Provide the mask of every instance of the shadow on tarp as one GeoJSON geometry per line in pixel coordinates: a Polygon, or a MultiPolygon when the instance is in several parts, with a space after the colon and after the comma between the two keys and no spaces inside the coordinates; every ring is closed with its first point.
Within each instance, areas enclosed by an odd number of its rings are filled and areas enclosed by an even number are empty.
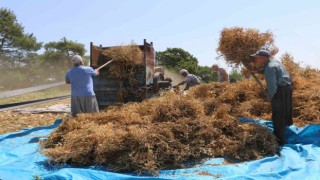
{"type": "MultiPolygon", "coordinates": [[[[191,168],[168,170],[163,170],[159,172],[159,176],[155,177],[143,175],[116,173],[107,170],[106,168],[98,166],[93,166],[81,168],[77,168],[67,165],[57,165],[48,162],[46,157],[40,153],[40,148],[37,142],[43,137],[47,136],[57,127],[61,124],[62,120],[57,120],[53,125],[28,129],[19,132],[0,135],[0,180],[8,180],[15,179],[24,180],[34,180],[36,175],[45,180],[67,179],[108,179],[112,180],[137,179],[148,179],[152,180],[173,179],[177,180],[192,179],[266,179],[320,179],[320,125],[316,124],[307,126],[300,128],[293,126],[288,127],[287,132],[287,138],[288,142],[281,151],[279,156],[276,155],[253,161],[249,161],[233,164],[224,164],[225,158],[213,158],[205,160],[204,162],[191,168]]],[[[267,127],[272,131],[272,121],[245,119],[247,118],[239,118],[243,122],[252,122],[260,124],[267,127]]]]}

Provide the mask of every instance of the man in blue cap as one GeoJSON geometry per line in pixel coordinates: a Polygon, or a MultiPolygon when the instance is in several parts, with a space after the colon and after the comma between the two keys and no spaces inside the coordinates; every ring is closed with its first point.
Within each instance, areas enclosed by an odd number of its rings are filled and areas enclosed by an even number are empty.
{"type": "Polygon", "coordinates": [[[271,56],[269,52],[265,50],[259,50],[254,54],[250,55],[255,58],[255,62],[258,66],[263,67],[261,73],[265,74],[264,75],[268,90],[268,100],[271,101],[272,109],[272,118],[275,136],[278,138],[279,145],[282,145],[286,143],[285,131],[286,127],[293,124],[292,117],[292,87],[291,85],[292,81],[287,71],[282,63],[276,60],[270,58],[271,56]]]}

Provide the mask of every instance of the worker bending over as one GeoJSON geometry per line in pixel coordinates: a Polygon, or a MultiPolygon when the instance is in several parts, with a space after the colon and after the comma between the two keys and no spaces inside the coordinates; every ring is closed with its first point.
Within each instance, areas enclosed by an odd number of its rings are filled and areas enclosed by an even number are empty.
{"type": "Polygon", "coordinates": [[[181,81],[180,83],[175,86],[172,86],[175,88],[181,85],[187,84],[186,85],[184,89],[184,91],[189,89],[190,87],[195,86],[200,84],[200,81],[198,77],[192,74],[189,74],[187,70],[186,69],[182,69],[181,71],[180,69],[180,73],[184,78],[185,76],[185,80],[181,81]]]}

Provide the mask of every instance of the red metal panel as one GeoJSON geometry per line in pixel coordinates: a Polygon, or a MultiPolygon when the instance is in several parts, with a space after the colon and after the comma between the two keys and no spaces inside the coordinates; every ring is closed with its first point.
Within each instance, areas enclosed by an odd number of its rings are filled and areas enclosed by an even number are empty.
{"type": "Polygon", "coordinates": [[[100,48],[97,46],[92,45],[91,48],[91,62],[90,62],[92,67],[97,67],[98,65],[98,63],[100,55],[100,48]]]}
{"type": "Polygon", "coordinates": [[[146,56],[146,85],[150,85],[153,84],[153,78],[155,71],[155,54],[153,46],[152,46],[148,44],[146,47],[146,52],[145,50],[146,56]]]}

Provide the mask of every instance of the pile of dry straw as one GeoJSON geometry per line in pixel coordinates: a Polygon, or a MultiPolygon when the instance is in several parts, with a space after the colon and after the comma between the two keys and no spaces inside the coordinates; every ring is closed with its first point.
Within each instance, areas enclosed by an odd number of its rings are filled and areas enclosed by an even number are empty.
{"type": "MultiPolygon", "coordinates": [[[[271,31],[265,32],[259,32],[258,30],[249,28],[245,29],[240,27],[224,28],[221,33],[217,51],[219,55],[219,58],[224,60],[229,64],[233,66],[243,65],[252,70],[257,71],[261,70],[262,67],[258,67],[253,64],[253,59],[249,56],[260,49],[267,49],[273,57],[278,52],[278,48],[274,45],[274,36],[271,31]]],[[[310,68],[301,68],[299,64],[294,63],[293,57],[290,54],[286,53],[281,57],[282,62],[287,68],[293,80],[293,86],[294,90],[293,97],[293,115],[295,118],[296,125],[302,125],[312,123],[320,123],[320,100],[320,89],[319,85],[320,80],[319,76],[319,72],[310,68]]],[[[234,110],[229,111],[234,115],[238,115],[268,119],[270,118],[271,110],[269,104],[262,97],[266,97],[262,94],[257,95],[258,89],[251,89],[250,85],[245,85],[243,81],[233,88],[228,87],[225,91],[230,93],[225,97],[231,99],[235,98],[242,99],[244,93],[250,93],[256,95],[253,100],[236,103],[230,103],[234,110]],[[242,93],[234,93],[237,91],[232,88],[238,89],[242,93]]]]}
{"type": "MultiPolygon", "coordinates": [[[[251,160],[275,154],[277,143],[272,133],[265,128],[255,124],[239,122],[236,118],[241,116],[265,119],[270,119],[271,113],[270,104],[266,100],[264,94],[253,80],[249,79],[234,84],[220,83],[205,84],[192,88],[187,96],[183,96],[171,93],[161,97],[148,100],[141,103],[131,103],[109,109],[102,113],[81,115],[76,118],[65,120],[63,124],[49,136],[47,140],[42,142],[43,153],[56,162],[65,162],[76,166],[95,165],[103,165],[115,171],[126,172],[144,172],[155,173],[159,170],[185,167],[188,160],[191,166],[203,158],[218,157],[225,157],[242,160],[251,160]]],[[[289,57],[284,55],[284,62],[292,74],[294,81],[294,94],[293,98],[294,110],[294,124],[299,125],[314,123],[320,123],[320,97],[318,84],[320,83],[319,72],[314,70],[301,68],[290,60],[285,60],[289,57]]]]}
{"type": "MultiPolygon", "coordinates": [[[[267,102],[265,95],[253,80],[249,79],[232,84],[222,83],[205,84],[192,88],[187,96],[171,93],[139,103],[130,103],[117,107],[111,107],[104,112],[96,114],[84,114],[72,119],[66,119],[46,140],[41,143],[43,149],[42,152],[54,161],[60,163],[66,163],[77,166],[101,165],[117,172],[156,173],[162,169],[180,168],[193,165],[200,162],[203,158],[220,157],[242,160],[251,160],[275,154],[278,145],[275,137],[267,128],[251,123],[241,123],[236,119],[240,116],[265,119],[270,119],[271,115],[270,102],[267,102]]],[[[281,58],[293,78],[294,91],[293,100],[294,109],[293,113],[295,125],[301,125],[320,122],[320,90],[319,85],[320,81],[319,72],[308,68],[302,68],[294,62],[288,53],[281,58]]],[[[274,55],[277,50],[273,45],[272,34],[268,33],[261,35],[254,30],[244,30],[240,28],[232,28],[223,30],[221,39],[218,49],[222,56],[231,64],[250,63],[248,56],[258,50],[258,46],[265,45],[267,40],[269,49],[274,51],[274,55]],[[238,38],[238,42],[229,37],[230,33],[236,33],[230,37],[238,38]],[[238,47],[244,47],[251,50],[246,52],[238,47]],[[237,56],[232,56],[231,51],[237,51],[237,56]],[[264,43],[259,42],[262,37],[264,43]],[[230,39],[224,43],[225,38],[230,39]]]]}
{"type": "MultiPolygon", "coordinates": [[[[217,157],[226,157],[243,160],[251,160],[275,154],[277,145],[276,140],[272,133],[265,128],[255,124],[247,123],[241,123],[234,117],[228,114],[230,106],[223,104],[215,109],[210,116],[206,116],[206,108],[201,101],[202,97],[184,96],[170,93],[165,96],[148,100],[141,103],[134,103],[126,104],[120,107],[114,107],[102,113],[81,115],[76,118],[65,120],[63,124],[50,135],[47,140],[42,142],[43,153],[57,162],[65,162],[76,166],[95,165],[103,165],[115,171],[135,172],[139,173],[144,172],[155,173],[162,169],[166,169],[179,168],[187,166],[184,162],[189,161],[190,166],[204,158],[217,157]]],[[[219,86],[227,86],[224,84],[213,84],[200,86],[197,89],[219,86]]],[[[213,95],[209,97],[215,99],[213,95]]]]}
{"type": "Polygon", "coordinates": [[[139,74],[143,74],[145,70],[144,63],[144,55],[142,51],[137,44],[132,43],[129,45],[111,47],[101,52],[103,56],[110,59],[110,58],[114,60],[107,68],[107,72],[111,75],[123,80],[121,85],[120,90],[117,94],[117,98],[119,102],[124,102],[130,96],[140,97],[144,95],[139,91],[140,87],[139,82],[136,78],[139,74]]]}
{"type": "Polygon", "coordinates": [[[218,55],[218,59],[226,60],[226,62],[232,65],[238,66],[242,64],[249,68],[254,69],[255,65],[252,62],[250,55],[254,53],[258,50],[263,49],[268,50],[272,56],[276,54],[278,50],[274,43],[274,36],[271,31],[263,32],[258,31],[260,30],[250,28],[246,29],[239,27],[233,27],[231,28],[224,28],[221,33],[219,42],[217,50],[218,55]]]}
{"type": "Polygon", "coordinates": [[[135,74],[137,69],[136,66],[139,65],[143,65],[143,60],[144,56],[142,51],[141,50],[138,45],[131,43],[133,44],[122,46],[118,46],[112,47],[101,52],[104,56],[110,58],[114,60],[109,66],[110,68],[108,71],[112,74],[120,78],[130,78],[135,74]]]}
{"type": "MultiPolygon", "coordinates": [[[[226,108],[224,113],[237,117],[248,117],[260,119],[271,119],[271,106],[262,90],[258,86],[252,79],[241,81],[235,84],[219,84],[215,83],[211,84],[205,84],[192,89],[192,96],[202,99],[202,103],[204,104],[204,111],[207,115],[211,115],[212,113],[216,113],[217,107],[225,106],[226,108]]],[[[320,75],[319,71],[309,68],[303,68],[298,64],[294,62],[292,57],[287,53],[281,57],[282,62],[287,68],[293,80],[293,111],[294,125],[301,126],[308,124],[320,124],[320,75]]],[[[265,85],[264,80],[263,83],[265,85]]]]}

